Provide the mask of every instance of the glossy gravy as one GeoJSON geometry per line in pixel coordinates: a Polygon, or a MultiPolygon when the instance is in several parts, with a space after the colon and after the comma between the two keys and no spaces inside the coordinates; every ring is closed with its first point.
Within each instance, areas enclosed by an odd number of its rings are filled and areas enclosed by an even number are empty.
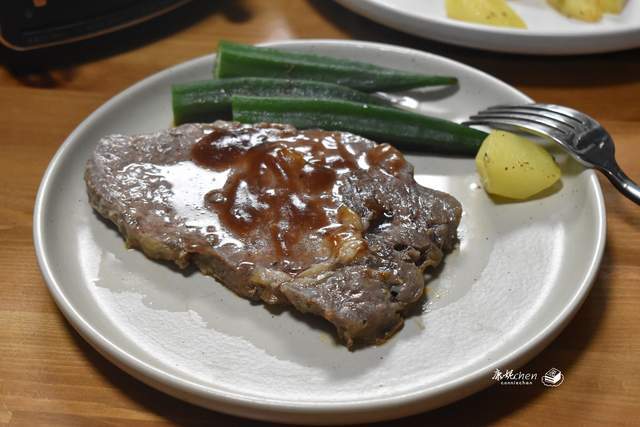
{"type": "Polygon", "coordinates": [[[216,213],[221,225],[240,238],[258,232],[269,235],[277,258],[281,259],[293,257],[296,245],[303,237],[319,230],[330,242],[340,237],[342,223],[338,211],[343,202],[338,190],[341,175],[375,166],[381,166],[389,173],[395,173],[406,164],[402,154],[389,145],[382,144],[366,152],[356,152],[342,141],[342,134],[322,131],[297,131],[291,135],[285,134],[275,139],[260,134],[249,136],[232,134],[222,129],[216,129],[195,144],[191,152],[193,161],[200,166],[220,172],[230,171],[224,187],[210,191],[205,197],[206,207],[216,213]]]}

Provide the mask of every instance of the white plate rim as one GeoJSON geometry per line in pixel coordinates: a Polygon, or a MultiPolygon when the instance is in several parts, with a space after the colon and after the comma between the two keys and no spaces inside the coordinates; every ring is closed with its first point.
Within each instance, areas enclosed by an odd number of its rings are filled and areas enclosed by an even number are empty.
{"type": "MultiPolygon", "coordinates": [[[[52,158],[43,176],[35,201],[33,219],[33,238],[37,261],[48,288],[58,307],[77,332],[101,354],[126,372],[144,382],[171,395],[198,405],[212,407],[212,401],[216,410],[236,415],[267,420],[297,422],[306,419],[304,414],[348,414],[368,412],[379,412],[391,408],[399,409],[403,415],[421,412],[420,403],[438,396],[444,396],[440,403],[430,409],[452,402],[490,385],[489,376],[493,368],[478,369],[472,373],[425,390],[406,393],[394,396],[355,401],[303,403],[278,399],[254,398],[221,390],[215,390],[176,376],[155,367],[135,357],[100,333],[80,314],[66,296],[62,286],[53,274],[45,247],[44,235],[46,198],[50,188],[50,183],[66,153],[73,148],[75,137],[89,127],[93,120],[130,93],[182,67],[187,68],[197,61],[213,59],[214,55],[205,55],[165,69],[137,82],[110,99],[88,116],[67,138],[52,158]],[[464,395],[446,396],[467,385],[464,395]],[[282,415],[286,413],[302,416],[292,421],[282,415]],[[246,412],[247,408],[259,411],[253,414],[246,412]]],[[[493,362],[493,366],[520,366],[538,353],[562,331],[583,303],[595,279],[603,254],[606,238],[606,213],[602,191],[595,172],[590,170],[585,172],[597,204],[596,250],[584,279],[567,305],[545,328],[541,330],[527,343],[493,362]]],[[[491,75],[462,63],[437,55],[399,46],[361,41],[322,39],[307,39],[290,41],[265,43],[261,45],[276,47],[310,45],[342,45],[354,47],[364,47],[407,54],[423,55],[453,64],[479,74],[528,98],[516,89],[491,75]]],[[[380,420],[386,417],[375,417],[380,420]]]]}
{"type": "Polygon", "coordinates": [[[640,24],[617,28],[593,26],[587,29],[568,32],[529,29],[524,30],[505,27],[498,27],[455,20],[446,17],[416,16],[405,10],[391,6],[379,0],[334,0],[339,4],[360,15],[379,23],[403,32],[461,46],[491,51],[526,54],[573,55],[600,53],[618,51],[640,47],[640,24]],[[464,39],[450,40],[444,33],[451,31],[462,31],[468,35],[464,39]],[[608,46],[596,42],[604,37],[617,41],[608,46]],[[553,41],[570,42],[572,51],[561,45],[548,44],[553,41]],[[537,43],[530,47],[512,48],[514,41],[523,45],[527,43],[537,43]],[[401,25],[397,19],[401,19],[412,24],[408,26],[401,25]],[[493,38],[488,41],[473,41],[486,36],[493,38]],[[413,24],[418,24],[425,30],[413,30],[413,24]],[[497,39],[509,37],[510,42],[501,42],[497,39]],[[631,40],[626,42],[622,39],[631,40]]]}

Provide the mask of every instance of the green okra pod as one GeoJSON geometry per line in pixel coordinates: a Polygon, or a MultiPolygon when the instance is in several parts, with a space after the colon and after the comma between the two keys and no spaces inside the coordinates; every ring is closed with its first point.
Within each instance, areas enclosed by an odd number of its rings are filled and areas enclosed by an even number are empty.
{"type": "Polygon", "coordinates": [[[405,149],[471,156],[475,155],[487,134],[481,131],[463,126],[453,122],[416,113],[383,106],[339,100],[322,100],[303,98],[273,98],[238,96],[232,96],[233,120],[245,123],[269,122],[290,124],[301,129],[318,128],[326,130],[346,131],[372,139],[378,142],[388,142],[405,149]]]}
{"type": "Polygon", "coordinates": [[[346,86],[366,92],[402,90],[427,86],[450,85],[457,83],[457,78],[449,76],[440,76],[420,74],[386,68],[366,63],[318,55],[297,53],[276,49],[253,46],[221,41],[218,48],[214,74],[215,78],[246,77],[250,76],[312,80],[328,82],[346,86]]]}
{"type": "Polygon", "coordinates": [[[313,81],[249,77],[217,79],[172,85],[172,105],[175,125],[190,122],[209,122],[219,119],[231,119],[231,95],[237,95],[264,96],[269,97],[302,97],[320,99],[340,99],[363,103],[386,105],[390,104],[384,99],[343,86],[330,83],[313,81]]]}

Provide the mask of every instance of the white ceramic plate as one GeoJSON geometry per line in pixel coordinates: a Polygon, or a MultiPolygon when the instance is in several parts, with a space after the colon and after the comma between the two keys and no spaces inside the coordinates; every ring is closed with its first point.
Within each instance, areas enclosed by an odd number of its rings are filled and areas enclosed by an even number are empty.
{"type": "MultiPolygon", "coordinates": [[[[96,110],[70,136],[54,157],[43,179],[35,206],[34,235],[37,255],[44,277],[58,306],[83,337],[110,360],[139,379],[170,394],[208,408],[252,418],[303,423],[344,423],[388,419],[431,409],[463,397],[490,384],[493,369],[516,368],[547,345],[572,317],[586,296],[597,269],[604,245],[605,215],[601,190],[594,173],[563,159],[563,188],[551,196],[521,203],[497,204],[479,187],[473,160],[429,155],[409,155],[419,183],[454,194],[464,205],[460,247],[447,257],[443,271],[430,283],[424,312],[409,319],[401,332],[383,346],[351,352],[333,343],[332,332],[323,322],[289,312],[273,313],[261,305],[242,300],[210,278],[197,274],[186,275],[149,260],[135,250],[126,250],[120,236],[96,216],[88,204],[83,179],[84,165],[99,138],[107,134],[146,132],[168,127],[172,121],[169,90],[172,83],[210,77],[213,57],[208,55],[165,70],[132,86],[96,110]]],[[[459,91],[425,91],[416,109],[458,120],[488,105],[529,101],[524,94],[484,73],[448,59],[413,50],[386,45],[341,41],[302,41],[273,44],[286,49],[327,54],[401,68],[459,76],[459,91]]]]}
{"type": "Polygon", "coordinates": [[[521,16],[528,26],[526,30],[512,29],[467,23],[447,18],[445,8],[445,0],[335,0],[339,3],[359,14],[395,29],[423,37],[463,46],[496,51],[527,54],[543,54],[564,55],[606,52],[640,47],[640,0],[629,0],[622,14],[618,15],[607,14],[599,23],[588,23],[566,18],[547,5],[545,0],[527,0],[509,1],[510,6],[521,16]]]}

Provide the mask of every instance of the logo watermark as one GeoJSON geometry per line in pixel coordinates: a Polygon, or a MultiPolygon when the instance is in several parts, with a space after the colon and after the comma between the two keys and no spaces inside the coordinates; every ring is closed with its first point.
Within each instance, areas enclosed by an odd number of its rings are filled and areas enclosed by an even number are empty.
{"type": "Polygon", "coordinates": [[[520,371],[514,373],[514,370],[510,369],[503,372],[499,369],[495,369],[492,379],[498,381],[502,385],[532,385],[536,381],[538,377],[538,373],[524,373],[520,371]]]}
{"type": "Polygon", "coordinates": [[[491,379],[498,382],[502,385],[532,385],[539,381],[544,385],[550,387],[558,387],[564,380],[564,376],[560,370],[556,368],[549,369],[541,378],[537,372],[526,372],[518,371],[516,372],[512,369],[507,369],[504,372],[496,368],[491,379]]]}
{"type": "Polygon", "coordinates": [[[564,380],[564,376],[561,371],[555,368],[550,368],[552,369],[548,370],[542,378],[542,384],[549,387],[558,387],[564,380]]]}

